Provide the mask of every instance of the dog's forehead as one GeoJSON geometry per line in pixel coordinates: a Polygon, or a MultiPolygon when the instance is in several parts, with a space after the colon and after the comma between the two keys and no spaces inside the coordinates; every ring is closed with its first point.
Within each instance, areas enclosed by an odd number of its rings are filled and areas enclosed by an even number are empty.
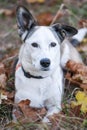
{"type": "Polygon", "coordinates": [[[32,31],[27,38],[26,41],[32,40],[32,42],[33,42],[37,41],[35,42],[45,41],[45,40],[49,42],[53,41],[54,42],[58,42],[58,39],[60,42],[60,40],[57,35],[55,31],[54,33],[54,30],[50,27],[43,26],[39,26],[34,29],[32,31]]]}

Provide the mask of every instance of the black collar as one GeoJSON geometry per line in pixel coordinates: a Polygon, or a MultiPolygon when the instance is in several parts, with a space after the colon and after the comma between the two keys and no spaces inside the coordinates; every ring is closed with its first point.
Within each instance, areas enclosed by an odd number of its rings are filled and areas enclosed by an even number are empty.
{"type": "Polygon", "coordinates": [[[43,79],[45,77],[40,76],[36,76],[32,75],[28,72],[24,72],[26,71],[24,69],[22,65],[22,69],[25,77],[30,78],[43,79]]]}

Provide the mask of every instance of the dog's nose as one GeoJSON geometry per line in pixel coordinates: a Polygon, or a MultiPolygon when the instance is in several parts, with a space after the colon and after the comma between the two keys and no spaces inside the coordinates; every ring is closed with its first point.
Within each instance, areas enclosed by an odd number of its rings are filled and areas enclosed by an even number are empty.
{"type": "Polygon", "coordinates": [[[47,58],[45,58],[40,61],[41,66],[47,68],[45,67],[49,67],[50,63],[50,60],[47,58]]]}

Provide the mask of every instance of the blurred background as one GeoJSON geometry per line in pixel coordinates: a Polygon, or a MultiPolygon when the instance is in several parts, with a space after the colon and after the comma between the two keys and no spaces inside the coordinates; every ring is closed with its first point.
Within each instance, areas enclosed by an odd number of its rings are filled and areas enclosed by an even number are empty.
{"type": "Polygon", "coordinates": [[[56,23],[56,22],[68,24],[73,26],[77,28],[81,28],[87,25],[87,0],[0,0],[0,61],[5,58],[9,56],[15,55],[17,52],[21,44],[21,42],[17,32],[16,15],[16,9],[18,5],[22,5],[28,8],[37,19],[38,23],[41,25],[50,25],[52,22],[57,13],[58,13],[57,19],[53,21],[56,23]],[[61,4],[63,4],[63,6],[61,9],[61,4]]]}

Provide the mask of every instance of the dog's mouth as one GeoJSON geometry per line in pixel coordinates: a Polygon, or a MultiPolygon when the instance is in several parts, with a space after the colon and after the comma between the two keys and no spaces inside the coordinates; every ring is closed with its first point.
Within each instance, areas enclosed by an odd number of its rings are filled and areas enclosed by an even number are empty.
{"type": "Polygon", "coordinates": [[[47,68],[41,68],[42,71],[49,71],[51,69],[47,68]]]}

